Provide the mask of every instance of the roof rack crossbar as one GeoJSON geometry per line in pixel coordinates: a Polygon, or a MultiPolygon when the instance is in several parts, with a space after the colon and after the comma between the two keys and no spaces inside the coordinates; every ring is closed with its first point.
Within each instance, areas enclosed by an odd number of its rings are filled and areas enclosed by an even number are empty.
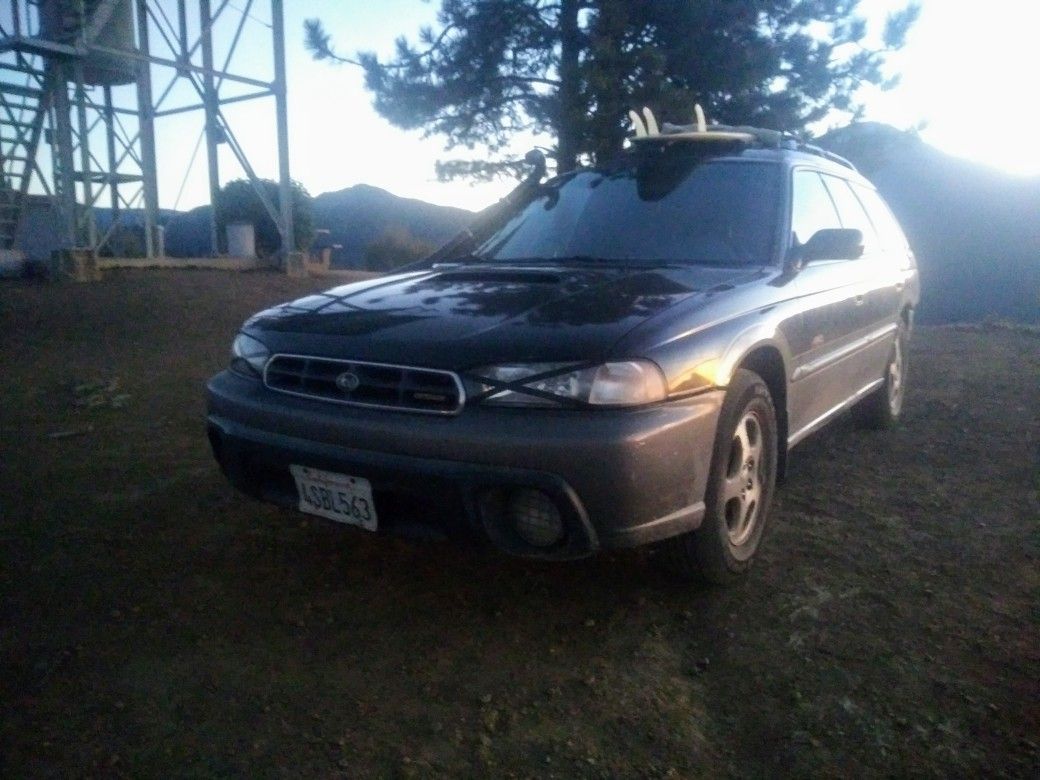
{"type": "Polygon", "coordinates": [[[806,151],[810,153],[818,155],[851,169],[855,170],[853,163],[844,157],[816,145],[805,142],[800,142],[798,146],[799,150],[806,151]]]}

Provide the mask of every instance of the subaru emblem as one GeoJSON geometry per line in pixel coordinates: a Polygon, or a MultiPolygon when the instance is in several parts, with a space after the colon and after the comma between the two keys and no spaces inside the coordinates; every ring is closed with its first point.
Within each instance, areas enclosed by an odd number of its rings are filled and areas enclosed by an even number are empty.
{"type": "Polygon", "coordinates": [[[358,376],[351,372],[347,371],[340,374],[336,377],[335,383],[338,388],[345,392],[351,392],[357,389],[360,384],[360,380],[358,376]]]}

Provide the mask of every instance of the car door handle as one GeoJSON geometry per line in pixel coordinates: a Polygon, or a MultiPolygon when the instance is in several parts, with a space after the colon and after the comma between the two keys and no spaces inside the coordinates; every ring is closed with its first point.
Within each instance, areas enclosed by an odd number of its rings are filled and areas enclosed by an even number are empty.
{"type": "Polygon", "coordinates": [[[856,295],[854,300],[856,306],[862,306],[865,301],[865,295],[856,295]]]}

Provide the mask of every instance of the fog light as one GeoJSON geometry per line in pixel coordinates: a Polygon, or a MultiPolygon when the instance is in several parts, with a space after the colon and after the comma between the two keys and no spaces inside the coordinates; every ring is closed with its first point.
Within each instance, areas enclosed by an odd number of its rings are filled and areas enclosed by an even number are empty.
{"type": "Polygon", "coordinates": [[[509,495],[507,506],[507,515],[517,533],[525,542],[537,547],[549,547],[560,541],[563,536],[563,521],[555,502],[544,492],[532,489],[519,489],[509,495]]]}

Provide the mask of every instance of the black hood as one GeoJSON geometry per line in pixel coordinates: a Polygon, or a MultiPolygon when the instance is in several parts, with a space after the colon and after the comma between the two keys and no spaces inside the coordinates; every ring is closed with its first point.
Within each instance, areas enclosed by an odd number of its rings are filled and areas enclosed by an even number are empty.
{"type": "Polygon", "coordinates": [[[630,330],[681,301],[723,285],[737,284],[758,275],[756,271],[700,267],[639,268],[610,266],[588,267],[508,267],[480,265],[458,267],[398,275],[344,286],[275,307],[255,315],[245,325],[275,352],[302,352],[357,359],[457,368],[507,361],[589,360],[609,357],[609,349],[630,330]]]}

